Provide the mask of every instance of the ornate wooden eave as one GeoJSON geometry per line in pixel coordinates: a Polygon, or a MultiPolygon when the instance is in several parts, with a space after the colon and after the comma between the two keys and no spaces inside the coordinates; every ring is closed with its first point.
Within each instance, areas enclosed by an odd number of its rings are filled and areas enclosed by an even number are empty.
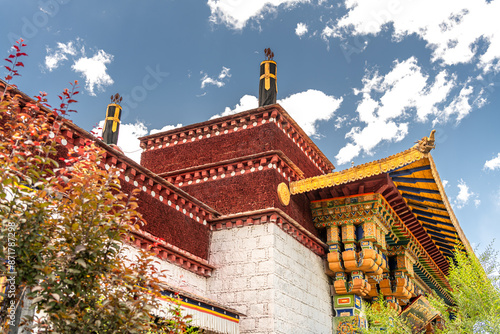
{"type": "Polygon", "coordinates": [[[336,186],[378,175],[392,171],[418,160],[424,158],[425,154],[413,148],[410,149],[384,159],[374,161],[340,171],[301,180],[290,183],[290,192],[292,195],[309,192],[309,191],[336,186]]]}
{"type": "Polygon", "coordinates": [[[436,217],[441,221],[448,220],[449,222],[446,226],[467,249],[472,250],[468,241],[460,226],[447,197],[433,159],[430,153],[421,152],[416,144],[414,147],[386,158],[370,162],[341,171],[291,182],[289,186],[291,195],[299,194],[346,184],[360,180],[364,180],[370,177],[383,174],[388,174],[410,208],[416,215],[420,223],[425,227],[429,222],[420,212],[423,206],[436,217]],[[418,202],[424,203],[419,208],[418,202]],[[410,195],[416,192],[420,195],[410,195]]]}
{"type": "Polygon", "coordinates": [[[423,247],[431,260],[419,264],[422,277],[429,285],[436,286],[436,279],[440,286],[448,286],[446,276],[453,254],[454,245],[463,246],[471,251],[469,243],[462,230],[450,205],[430,151],[434,146],[427,136],[413,147],[407,150],[380,160],[370,162],[341,171],[291,182],[289,186],[291,195],[304,193],[312,200],[331,198],[360,194],[371,191],[383,194],[403,223],[423,247]],[[433,278],[425,277],[425,272],[432,273],[433,278]]]}
{"type": "Polygon", "coordinates": [[[359,222],[364,220],[363,215],[371,215],[371,209],[364,208],[360,211],[360,207],[364,205],[363,199],[370,198],[370,201],[377,201],[376,207],[384,207],[385,218],[380,218],[379,221],[389,220],[392,224],[385,226],[389,231],[386,238],[388,246],[394,247],[403,244],[412,249],[419,259],[416,263],[418,270],[417,275],[449,302],[453,302],[448,292],[451,287],[441,266],[437,264],[447,263],[444,258],[425,233],[419,238],[416,237],[414,232],[419,230],[414,228],[410,229],[407,225],[395,211],[392,206],[382,194],[378,193],[366,193],[319,200],[311,202],[313,214],[313,220],[317,228],[324,228],[336,222],[355,221],[359,222]],[[341,207],[332,208],[336,202],[342,202],[346,200],[354,204],[346,204],[341,207]],[[434,246],[435,252],[430,252],[429,246],[434,246]],[[436,259],[441,260],[441,262],[436,262],[436,259]]]}

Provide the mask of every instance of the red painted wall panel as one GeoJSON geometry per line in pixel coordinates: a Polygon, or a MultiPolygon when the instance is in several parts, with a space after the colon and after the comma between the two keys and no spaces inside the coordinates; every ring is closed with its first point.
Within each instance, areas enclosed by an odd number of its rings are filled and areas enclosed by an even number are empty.
{"type": "Polygon", "coordinates": [[[143,152],[141,158],[141,164],[157,174],[216,162],[250,155],[273,150],[280,150],[300,168],[304,172],[306,177],[314,176],[322,174],[320,171],[296,144],[273,123],[269,123],[250,129],[240,130],[234,133],[212,137],[204,139],[155,150],[143,152]]]}
{"type": "MultiPolygon", "coordinates": [[[[162,238],[167,242],[191,253],[204,259],[208,259],[209,235],[210,231],[207,225],[203,225],[190,218],[182,213],[152,197],[146,193],[141,192],[137,196],[139,205],[138,210],[143,216],[147,223],[142,229],[157,237],[162,238]]],[[[135,188],[129,184],[122,181],[122,191],[129,193],[135,188]]]]}
{"type": "Polygon", "coordinates": [[[246,172],[245,174],[191,185],[181,188],[218,211],[224,215],[269,208],[278,208],[282,210],[294,219],[313,234],[318,235],[318,232],[312,222],[311,212],[309,206],[309,201],[305,195],[301,194],[292,197],[289,205],[285,207],[279,201],[277,193],[277,187],[279,183],[285,181],[284,177],[275,170],[263,170],[265,171],[246,172]]]}

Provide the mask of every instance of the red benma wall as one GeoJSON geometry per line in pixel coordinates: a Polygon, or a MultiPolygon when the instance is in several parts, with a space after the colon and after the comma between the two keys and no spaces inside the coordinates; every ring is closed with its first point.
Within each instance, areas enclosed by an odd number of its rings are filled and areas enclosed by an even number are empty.
{"type": "Polygon", "coordinates": [[[209,138],[153,150],[148,150],[142,153],[141,160],[142,165],[157,174],[208,164],[274,150],[280,150],[302,170],[307,178],[323,174],[292,140],[279,129],[275,123],[268,123],[260,126],[223,135],[217,136],[213,136],[209,138]]]}

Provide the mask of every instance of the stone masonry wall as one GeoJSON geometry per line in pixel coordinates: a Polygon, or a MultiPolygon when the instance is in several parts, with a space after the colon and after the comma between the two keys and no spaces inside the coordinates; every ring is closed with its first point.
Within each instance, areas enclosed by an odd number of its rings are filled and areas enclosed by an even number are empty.
{"type": "MultiPolygon", "coordinates": [[[[207,282],[205,277],[196,274],[167,261],[156,257],[153,258],[155,266],[166,278],[165,282],[173,287],[178,288],[190,293],[204,297],[207,296],[207,282]]],[[[132,262],[136,259],[139,253],[137,249],[130,245],[124,244],[123,247],[128,260],[132,262]]]]}
{"type": "Polygon", "coordinates": [[[240,327],[241,333],[278,333],[323,334],[332,333],[332,309],[328,278],[324,272],[322,259],[272,223],[248,226],[213,232],[210,249],[209,260],[211,264],[217,267],[212,277],[207,279],[208,297],[245,314],[242,318],[240,327]]]}
{"type": "Polygon", "coordinates": [[[332,299],[330,295],[329,278],[324,272],[324,264],[322,259],[290,236],[274,224],[275,228],[275,246],[273,254],[275,269],[274,283],[275,289],[275,327],[276,333],[310,333],[321,334],[332,333],[332,322],[333,316],[332,299]]]}

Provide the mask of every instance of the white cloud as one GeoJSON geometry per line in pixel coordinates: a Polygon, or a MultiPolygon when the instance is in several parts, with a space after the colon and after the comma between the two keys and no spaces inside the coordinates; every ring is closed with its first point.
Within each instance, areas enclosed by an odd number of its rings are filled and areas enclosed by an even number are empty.
{"type": "MultiPolygon", "coordinates": [[[[457,122],[460,122],[464,117],[470,113],[472,106],[469,102],[469,98],[470,98],[473,92],[473,86],[463,86],[458,96],[448,105],[441,111],[443,112],[438,112],[438,116],[440,116],[442,120],[447,121],[451,115],[457,114],[457,122]]],[[[439,121],[438,117],[433,123],[433,125],[439,121]]]]}
{"type": "Polygon", "coordinates": [[[446,188],[448,186],[449,182],[448,180],[443,179],[442,182],[443,188],[446,188]]]}
{"type": "Polygon", "coordinates": [[[477,66],[486,72],[500,70],[500,31],[497,24],[500,7],[500,1],[467,0],[448,1],[442,4],[437,4],[432,0],[398,2],[390,0],[374,0],[370,1],[346,0],[345,3],[348,13],[334,24],[323,31],[323,37],[334,37],[347,34],[362,35],[377,34],[390,25],[394,28],[393,36],[396,40],[400,40],[409,35],[415,34],[427,42],[427,46],[433,50],[433,61],[440,61],[447,66],[462,63],[477,62],[477,66]],[[485,48],[477,46],[484,42],[485,48]]]}
{"type": "Polygon", "coordinates": [[[150,135],[151,135],[162,132],[168,131],[173,129],[182,127],[183,125],[180,123],[176,124],[178,125],[167,125],[163,127],[160,129],[153,129],[150,131],[150,135]]]}
{"type": "Polygon", "coordinates": [[[222,23],[231,28],[239,30],[243,29],[249,20],[253,19],[259,21],[265,14],[276,11],[279,6],[292,7],[297,4],[303,2],[310,2],[310,0],[254,0],[250,1],[246,0],[208,0],[207,2],[211,12],[210,21],[216,23],[222,23]]]}
{"type": "Polygon", "coordinates": [[[223,113],[214,115],[209,119],[213,119],[230,115],[238,113],[244,111],[256,108],[258,107],[258,98],[254,96],[250,95],[245,95],[240,99],[240,103],[236,105],[233,109],[226,107],[223,113]]]}
{"type": "Polygon", "coordinates": [[[227,77],[231,77],[231,74],[229,72],[230,70],[231,69],[223,66],[221,72],[218,77],[221,80],[227,77]]]}
{"type": "Polygon", "coordinates": [[[338,33],[336,28],[328,26],[327,27],[326,25],[321,34],[321,37],[326,41],[328,41],[328,38],[332,38],[341,37],[342,35],[338,33]]]}
{"type": "Polygon", "coordinates": [[[335,120],[335,126],[334,126],[337,130],[342,128],[343,126],[351,124],[349,123],[351,122],[347,122],[348,118],[348,115],[343,115],[345,116],[337,116],[335,120]]]}
{"type": "Polygon", "coordinates": [[[308,28],[307,24],[300,22],[298,23],[297,24],[297,28],[296,26],[295,32],[297,36],[301,37],[308,32],[308,28]]]}
{"type": "Polygon", "coordinates": [[[203,89],[208,85],[214,85],[220,88],[221,87],[225,85],[225,83],[229,80],[223,80],[231,77],[230,70],[231,69],[223,66],[221,71],[217,78],[213,77],[209,77],[208,74],[207,74],[202,71],[203,76],[201,80],[201,89],[203,89]]]}
{"type": "Polygon", "coordinates": [[[47,53],[45,60],[45,65],[48,70],[51,71],[55,69],[60,66],[63,61],[68,59],[67,55],[75,56],[77,52],[75,47],[72,41],[71,41],[66,44],[59,42],[57,44],[57,48],[52,53],[52,49],[48,48],[46,49],[47,53]]]}
{"type": "Polygon", "coordinates": [[[320,91],[311,89],[306,91],[294,94],[286,98],[277,101],[292,117],[301,127],[308,136],[319,137],[317,130],[318,121],[326,121],[330,120],[343,101],[343,97],[337,98],[327,95],[320,91]]]}
{"type": "Polygon", "coordinates": [[[484,165],[484,169],[489,169],[491,170],[500,169],[500,153],[498,153],[497,157],[495,157],[491,159],[486,161],[484,165]]]}
{"type": "Polygon", "coordinates": [[[113,59],[113,55],[107,53],[103,50],[99,50],[90,58],[86,57],[85,50],[85,46],[83,40],[78,37],[74,40],[65,44],[58,41],[55,51],[47,47],[47,54],[45,58],[45,68],[51,71],[62,65],[64,61],[68,60],[70,55],[74,63],[71,67],[72,70],[81,74],[85,81],[85,87],[89,94],[95,96],[95,90],[103,91],[105,86],[113,85],[114,81],[107,73],[107,64],[111,63],[113,59]]]}
{"type": "MultiPolygon", "coordinates": [[[[119,131],[118,141],[117,145],[126,156],[138,163],[140,163],[140,161],[142,150],[140,147],[140,143],[139,138],[148,135],[148,130],[150,135],[178,128],[183,126],[182,124],[172,125],[167,125],[159,129],[153,129],[149,131],[145,124],[137,120],[136,123],[124,123],[120,124],[119,131]]],[[[98,137],[102,137],[102,129],[104,124],[104,120],[101,120],[98,124],[98,128],[94,128],[93,131],[98,137]]]]}
{"type": "MultiPolygon", "coordinates": [[[[342,98],[337,98],[327,95],[323,92],[311,89],[306,91],[294,94],[286,98],[277,101],[292,117],[301,127],[308,136],[320,137],[317,131],[317,121],[326,121],[332,118],[335,112],[339,107],[343,100],[342,98]]],[[[212,116],[211,119],[234,114],[243,111],[253,109],[258,107],[258,98],[250,95],[245,95],[240,99],[240,103],[236,105],[233,109],[226,107],[225,111],[221,114],[212,116]]]]}
{"type": "Polygon", "coordinates": [[[446,122],[455,114],[457,123],[469,113],[474,105],[469,103],[473,90],[471,86],[465,84],[459,94],[450,98],[452,90],[457,87],[456,77],[443,70],[437,74],[433,82],[422,70],[414,56],[404,61],[395,61],[392,70],[383,76],[376,71],[372,73],[367,72],[362,80],[363,88],[354,90],[355,95],[361,95],[362,99],[358,105],[356,110],[362,126],[355,126],[346,134],[346,138],[351,139],[351,143],[349,143],[339,151],[336,158],[339,165],[349,162],[363,152],[370,155],[378,144],[384,141],[395,142],[402,140],[408,133],[409,122],[414,118],[421,122],[427,121],[429,117],[433,116],[433,123],[446,122]]]}
{"type": "Polygon", "coordinates": [[[91,58],[83,56],[75,61],[71,68],[76,72],[80,72],[85,79],[85,87],[89,93],[91,95],[95,96],[95,87],[99,91],[103,91],[105,86],[113,85],[114,81],[107,73],[107,69],[106,64],[110,64],[113,59],[113,55],[107,53],[103,50],[100,50],[91,58]]]}
{"type": "MultiPolygon", "coordinates": [[[[133,160],[139,164],[142,150],[140,147],[140,142],[138,138],[145,136],[148,132],[147,127],[141,122],[138,121],[134,124],[129,123],[121,124],[120,123],[118,141],[117,146],[122,150],[125,155],[133,160]]],[[[102,130],[104,123],[103,119],[99,124],[98,128],[96,132],[99,137],[102,137],[102,130]]]]}
{"type": "Polygon", "coordinates": [[[459,192],[457,196],[454,201],[454,205],[457,209],[461,209],[471,201],[473,201],[476,207],[480,205],[481,201],[478,199],[478,195],[471,191],[470,190],[468,186],[463,179],[460,179],[458,184],[457,187],[459,188],[459,192]]]}

